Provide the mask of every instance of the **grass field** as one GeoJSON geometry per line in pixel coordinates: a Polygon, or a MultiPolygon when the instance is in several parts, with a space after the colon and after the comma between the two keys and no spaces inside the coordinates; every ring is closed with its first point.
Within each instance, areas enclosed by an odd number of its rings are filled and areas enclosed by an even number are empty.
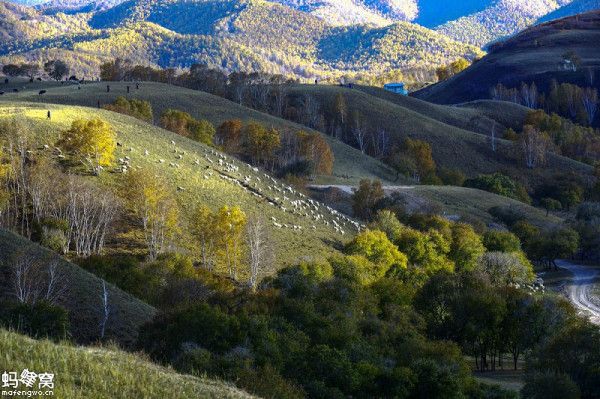
{"type": "Polygon", "coordinates": [[[426,102],[413,97],[400,95],[372,86],[356,86],[360,91],[393,103],[445,124],[453,126],[457,128],[487,135],[491,135],[491,131],[495,125],[496,133],[500,134],[506,128],[520,129],[526,115],[530,110],[525,107],[512,103],[487,100],[484,105],[479,103],[469,103],[458,106],[447,106],[426,102]]]}
{"type": "MultiPolygon", "coordinates": [[[[220,153],[209,147],[130,117],[108,111],[83,107],[32,103],[14,103],[0,102],[0,116],[18,115],[33,119],[43,142],[53,143],[59,131],[68,127],[74,119],[99,117],[110,123],[117,132],[117,140],[123,145],[117,149],[117,158],[130,157],[130,165],[134,168],[144,168],[164,177],[173,188],[178,188],[177,199],[182,206],[183,215],[189,215],[200,202],[216,208],[226,205],[238,205],[249,215],[256,215],[265,218],[270,228],[270,235],[276,258],[275,268],[294,263],[302,259],[328,256],[332,251],[331,243],[349,240],[356,229],[354,222],[307,198],[297,191],[240,161],[220,153]],[[48,121],[45,116],[48,109],[52,112],[52,120],[48,121]],[[340,225],[339,229],[334,225],[334,221],[340,225]],[[279,229],[274,223],[284,226],[279,229]]],[[[96,180],[111,185],[119,181],[121,173],[105,173],[103,177],[96,180]]]]}
{"type": "MultiPolygon", "coordinates": [[[[0,230],[0,268],[6,268],[13,258],[21,253],[34,254],[43,258],[58,262],[59,267],[65,276],[68,287],[65,297],[61,303],[69,312],[72,338],[78,342],[91,342],[99,339],[99,327],[102,315],[102,283],[100,279],[75,265],[68,262],[54,253],[31,242],[26,239],[4,230],[0,230]]],[[[111,311],[107,324],[106,337],[126,346],[133,344],[137,338],[138,330],[140,326],[151,319],[156,312],[154,308],[113,286],[107,283],[111,311]]],[[[6,281],[0,281],[0,291],[5,291],[9,288],[6,281]]]]}
{"type": "MultiPolygon", "coordinates": [[[[125,399],[136,398],[145,399],[230,398],[251,398],[252,396],[226,383],[214,380],[177,374],[172,370],[155,365],[138,355],[126,353],[114,348],[88,347],[77,347],[66,344],[58,344],[45,340],[37,341],[15,333],[0,329],[0,369],[21,374],[23,368],[38,373],[54,373],[54,397],[74,399],[125,399]]],[[[21,384],[19,389],[25,388],[21,384]]]]}
{"type": "MultiPolygon", "coordinates": [[[[551,228],[563,222],[562,218],[551,214],[547,216],[545,212],[537,208],[509,198],[480,190],[469,188],[450,186],[426,186],[383,186],[387,195],[398,195],[401,199],[401,203],[408,213],[431,212],[441,214],[448,218],[487,225],[494,223],[499,223],[490,213],[491,208],[498,206],[511,208],[520,214],[531,223],[543,229],[551,228]]],[[[333,186],[341,189],[334,195],[326,189],[327,185],[313,186],[314,197],[330,202],[338,209],[343,212],[352,212],[351,194],[353,188],[349,186],[333,186]]]]}
{"type": "MultiPolygon", "coordinates": [[[[137,91],[134,83],[118,82],[100,82],[84,84],[79,91],[76,84],[58,85],[54,82],[31,82],[20,80],[14,80],[2,89],[7,93],[0,97],[0,101],[24,101],[86,106],[96,108],[98,104],[112,103],[119,95],[149,101],[152,105],[156,121],[168,107],[185,111],[196,118],[209,120],[216,126],[229,119],[252,120],[285,131],[311,131],[308,128],[240,105],[220,97],[203,92],[159,83],[143,82],[137,91]],[[40,89],[46,89],[47,93],[43,95],[38,94],[40,89]],[[127,85],[131,87],[131,94],[127,96],[127,85]],[[13,88],[19,88],[19,93],[12,93],[13,88]],[[106,89],[107,83],[111,86],[110,93],[106,89]]],[[[376,178],[386,182],[394,179],[394,173],[386,165],[335,139],[325,136],[335,155],[333,176],[322,177],[322,180],[335,181],[341,184],[353,184],[364,178],[376,178]]]]}
{"type": "Polygon", "coordinates": [[[416,210],[427,205],[441,208],[446,215],[450,216],[457,215],[467,220],[477,220],[486,224],[495,222],[494,217],[489,213],[490,209],[497,206],[510,207],[531,223],[542,228],[549,228],[564,222],[560,217],[552,215],[546,216],[546,212],[516,200],[484,191],[470,188],[447,186],[416,186],[412,188],[402,188],[395,190],[405,198],[408,210],[416,210]]]}

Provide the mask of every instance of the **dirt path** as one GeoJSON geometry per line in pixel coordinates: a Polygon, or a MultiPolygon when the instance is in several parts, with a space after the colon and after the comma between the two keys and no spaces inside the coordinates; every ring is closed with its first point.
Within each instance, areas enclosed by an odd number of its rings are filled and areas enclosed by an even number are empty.
{"type": "Polygon", "coordinates": [[[565,287],[566,292],[569,299],[580,312],[590,317],[590,321],[595,324],[600,325],[600,298],[594,296],[592,292],[595,283],[597,283],[600,276],[600,269],[598,269],[579,265],[563,260],[556,262],[559,267],[568,270],[573,274],[573,278],[572,282],[567,283],[565,287]]]}
{"type": "MultiPolygon", "coordinates": [[[[356,187],[348,185],[310,185],[307,187],[311,188],[318,189],[337,188],[349,194],[353,194],[356,187]]],[[[384,191],[390,191],[401,190],[412,189],[416,186],[383,186],[384,191]]]]}

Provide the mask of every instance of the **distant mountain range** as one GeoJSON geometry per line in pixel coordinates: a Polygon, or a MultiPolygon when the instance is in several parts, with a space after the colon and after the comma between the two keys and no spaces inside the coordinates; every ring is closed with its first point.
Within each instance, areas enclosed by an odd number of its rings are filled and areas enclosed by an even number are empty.
{"type": "Polygon", "coordinates": [[[400,22],[382,27],[362,25],[346,26],[332,26],[314,15],[278,4],[257,0],[173,0],[163,1],[139,0],[126,2],[107,9],[88,13],[54,14],[31,8],[0,2],[0,35],[3,39],[0,46],[0,62],[14,62],[60,57],[66,59],[77,73],[84,76],[97,76],[99,63],[117,57],[126,58],[136,63],[173,67],[188,66],[192,63],[199,62],[227,70],[263,71],[307,78],[337,77],[360,74],[374,76],[397,70],[430,70],[461,57],[473,59],[484,54],[476,47],[455,41],[435,31],[407,22],[400,22]]]}
{"type": "Polygon", "coordinates": [[[452,2],[437,0],[272,0],[134,0],[16,0],[0,4],[0,60],[32,60],[60,55],[71,60],[77,72],[94,76],[101,61],[119,56],[151,65],[180,67],[199,61],[228,70],[258,70],[308,78],[359,74],[378,75],[395,70],[425,70],[430,77],[434,68],[462,57],[472,59],[483,54],[478,49],[501,38],[512,35],[542,20],[598,7],[599,0],[468,0],[452,2]]]}
{"type": "MultiPolygon", "coordinates": [[[[539,21],[543,21],[589,11],[600,7],[600,0],[465,0],[459,1],[427,0],[271,0],[271,1],[320,18],[330,25],[339,26],[366,24],[382,27],[399,22],[412,22],[427,28],[438,30],[456,40],[481,46],[524,29],[539,21]]],[[[87,12],[107,9],[126,2],[122,0],[12,0],[11,2],[24,5],[35,5],[45,10],[70,12],[77,11],[87,12]]]]}

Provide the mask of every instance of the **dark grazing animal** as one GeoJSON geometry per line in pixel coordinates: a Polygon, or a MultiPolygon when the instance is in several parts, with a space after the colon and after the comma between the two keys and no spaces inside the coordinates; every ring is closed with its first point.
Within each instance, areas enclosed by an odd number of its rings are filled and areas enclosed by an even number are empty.
{"type": "Polygon", "coordinates": [[[46,93],[48,91],[44,90],[40,90],[39,93],[40,96],[46,93]]]}

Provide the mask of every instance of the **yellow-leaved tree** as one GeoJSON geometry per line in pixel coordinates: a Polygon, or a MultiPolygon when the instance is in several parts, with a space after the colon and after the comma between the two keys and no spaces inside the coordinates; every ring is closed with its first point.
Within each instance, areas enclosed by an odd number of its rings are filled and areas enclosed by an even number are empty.
{"type": "Polygon", "coordinates": [[[217,225],[218,220],[216,216],[211,210],[210,208],[203,204],[202,204],[197,207],[190,221],[191,232],[194,238],[198,241],[200,247],[199,249],[202,266],[211,271],[214,270],[216,262],[216,246],[218,242],[217,225]]]}
{"type": "Polygon", "coordinates": [[[2,143],[0,140],[0,221],[2,221],[4,211],[6,207],[9,196],[5,184],[5,180],[8,175],[9,167],[5,162],[4,152],[3,151],[2,143]]]}
{"type": "Polygon", "coordinates": [[[104,168],[113,165],[115,156],[114,155],[116,147],[116,134],[112,127],[106,122],[100,119],[97,118],[88,120],[74,120],[69,130],[63,131],[57,145],[71,157],[73,161],[81,163],[91,170],[91,172],[97,175],[104,168]]]}
{"type": "Polygon", "coordinates": [[[244,256],[245,247],[244,242],[244,235],[247,218],[245,213],[237,206],[232,207],[222,206],[216,215],[216,232],[219,245],[217,252],[220,264],[224,267],[231,278],[237,279],[240,266],[244,256]]]}
{"type": "Polygon", "coordinates": [[[162,179],[143,169],[132,171],[126,175],[122,189],[123,195],[126,199],[129,207],[133,214],[138,218],[142,225],[145,239],[148,249],[148,256],[150,260],[155,260],[159,254],[166,252],[179,232],[179,209],[172,190],[162,179]]]}

